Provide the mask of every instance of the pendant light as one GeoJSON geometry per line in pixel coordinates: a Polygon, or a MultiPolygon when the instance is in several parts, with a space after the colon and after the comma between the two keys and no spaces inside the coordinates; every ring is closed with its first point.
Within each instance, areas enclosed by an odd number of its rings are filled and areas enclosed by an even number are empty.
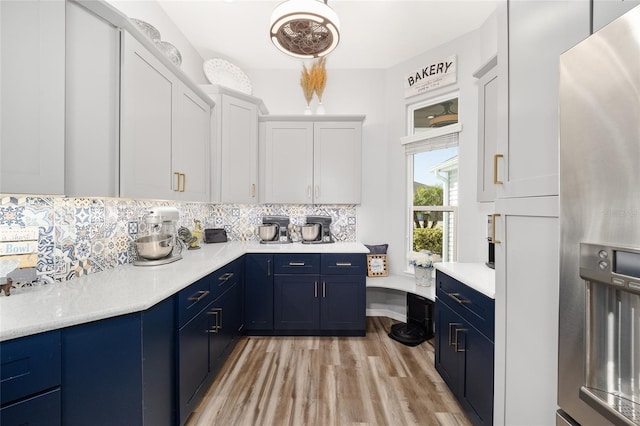
{"type": "Polygon", "coordinates": [[[271,15],[270,37],[275,46],[284,53],[295,57],[307,59],[321,57],[326,55],[335,49],[339,41],[340,22],[336,13],[324,2],[317,0],[287,0],[276,7],[271,15]]]}

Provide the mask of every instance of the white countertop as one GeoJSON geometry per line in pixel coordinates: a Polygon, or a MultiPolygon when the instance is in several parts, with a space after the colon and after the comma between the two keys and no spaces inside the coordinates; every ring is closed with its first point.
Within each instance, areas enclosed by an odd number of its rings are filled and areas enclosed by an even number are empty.
{"type": "Polygon", "coordinates": [[[203,244],[201,250],[182,250],[183,259],[169,264],[157,266],[138,266],[128,265],[105,271],[88,275],[66,282],[21,289],[12,289],[10,296],[0,296],[0,341],[6,340],[98,320],[145,310],[178,292],[192,283],[247,253],[369,253],[362,243],[308,244],[297,243],[287,244],[261,244],[257,242],[228,242],[215,244],[203,244]]]}
{"type": "Polygon", "coordinates": [[[488,267],[483,263],[445,262],[447,263],[436,263],[435,268],[445,273],[451,277],[495,300],[495,270],[488,267]]]}

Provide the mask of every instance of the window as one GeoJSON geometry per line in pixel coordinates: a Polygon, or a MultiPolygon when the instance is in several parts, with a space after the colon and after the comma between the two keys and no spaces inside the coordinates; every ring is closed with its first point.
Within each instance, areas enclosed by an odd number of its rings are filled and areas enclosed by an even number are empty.
{"type": "Polygon", "coordinates": [[[456,244],[458,189],[458,136],[461,126],[458,122],[457,110],[458,96],[449,96],[409,107],[408,111],[410,136],[403,138],[407,160],[407,252],[426,250],[442,256],[443,261],[456,261],[456,244]]]}

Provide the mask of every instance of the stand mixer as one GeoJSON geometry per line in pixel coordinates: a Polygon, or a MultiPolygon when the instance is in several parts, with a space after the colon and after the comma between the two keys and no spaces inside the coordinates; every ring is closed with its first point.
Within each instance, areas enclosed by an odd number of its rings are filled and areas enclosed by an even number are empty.
{"type": "Polygon", "coordinates": [[[173,207],[166,207],[162,206],[150,208],[144,218],[145,223],[147,224],[147,235],[138,237],[135,242],[138,259],[132,263],[137,266],[149,266],[160,265],[169,263],[182,259],[181,255],[182,247],[176,236],[177,232],[176,225],[179,218],[179,211],[173,207]]]}

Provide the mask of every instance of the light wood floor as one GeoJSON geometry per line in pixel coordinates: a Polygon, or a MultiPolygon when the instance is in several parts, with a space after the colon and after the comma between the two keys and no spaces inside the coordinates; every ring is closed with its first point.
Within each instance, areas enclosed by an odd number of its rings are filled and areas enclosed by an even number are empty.
{"type": "Polygon", "coordinates": [[[393,320],[383,317],[367,317],[367,337],[242,337],[202,402],[187,422],[187,426],[218,425],[288,425],[296,426],[363,425],[465,425],[470,424],[444,382],[434,368],[434,349],[430,340],[416,347],[408,347],[390,339],[387,335],[393,320]]]}

